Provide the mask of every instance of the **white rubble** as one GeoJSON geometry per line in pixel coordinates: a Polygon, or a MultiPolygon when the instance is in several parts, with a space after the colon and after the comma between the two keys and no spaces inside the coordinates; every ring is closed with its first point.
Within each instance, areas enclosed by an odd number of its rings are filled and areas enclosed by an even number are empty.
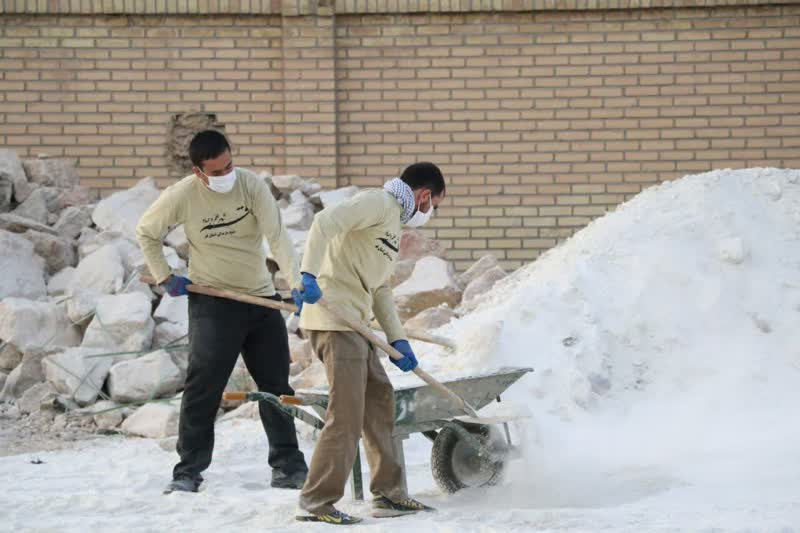
{"type": "Polygon", "coordinates": [[[58,187],[67,189],[79,186],[79,176],[76,168],[71,162],[65,159],[57,158],[37,158],[35,159],[24,159],[22,163],[29,181],[44,186],[58,187]]]}
{"type": "Polygon", "coordinates": [[[0,345],[0,370],[4,370],[11,371],[19,365],[24,355],[11,343],[3,341],[0,345]]]}
{"type": "Polygon", "coordinates": [[[132,410],[129,408],[122,408],[115,402],[107,400],[102,400],[95,403],[91,408],[93,415],[93,419],[98,428],[108,430],[114,429],[118,427],[132,410]]]}
{"type": "Polygon", "coordinates": [[[83,407],[94,402],[102,388],[112,363],[112,358],[101,354],[105,350],[94,348],[79,347],[77,348],[70,348],[62,352],[43,358],[42,365],[47,381],[51,383],[58,392],[70,398],[83,407]]]}
{"type": "Polygon", "coordinates": [[[92,219],[97,227],[105,231],[117,231],[128,237],[135,238],[135,228],[141,217],[149,206],[158,198],[160,192],[153,178],[147,177],[141,180],[132,188],[117,192],[101,200],[97,205],[92,215],[92,219]]]}
{"type": "MultiPolygon", "coordinates": [[[[103,296],[98,300],[94,316],[86,331],[81,347],[94,347],[123,352],[135,352],[150,349],[155,325],[150,315],[151,311],[151,302],[144,294],[137,292],[108,296],[103,296]]],[[[132,358],[136,356],[118,356],[115,361],[132,358]]]]}
{"type": "Polygon", "coordinates": [[[51,384],[47,382],[42,382],[34,385],[25,391],[17,402],[20,412],[24,414],[34,413],[40,410],[42,402],[49,396],[54,396],[57,392],[51,384]]]}
{"type": "Polygon", "coordinates": [[[409,228],[405,228],[401,234],[400,250],[398,256],[398,261],[411,260],[415,261],[424,257],[433,256],[444,259],[446,255],[446,251],[443,245],[440,241],[430,238],[421,230],[409,228]]]}
{"type": "Polygon", "coordinates": [[[188,324],[189,317],[188,312],[188,295],[173,297],[166,293],[162,297],[162,298],[153,316],[157,321],[168,321],[177,324],[188,324]]]}
{"type": "Polygon", "coordinates": [[[77,346],[81,341],[80,330],[69,321],[64,307],[51,302],[43,302],[13,297],[9,297],[0,301],[0,339],[12,344],[23,353],[36,349],[48,347],[64,347],[77,346]]]}
{"type": "Polygon", "coordinates": [[[92,224],[91,216],[93,208],[89,206],[70,206],[63,210],[60,214],[53,228],[60,236],[68,240],[76,240],[83,230],[92,224]]]}
{"type": "Polygon", "coordinates": [[[304,181],[299,175],[275,175],[271,177],[272,184],[283,193],[289,194],[303,187],[304,181]]]}
{"type": "Polygon", "coordinates": [[[187,260],[189,256],[189,251],[190,245],[185,232],[185,228],[183,224],[176,227],[166,235],[165,240],[167,245],[175,249],[178,255],[182,259],[187,260]]]}
{"type": "Polygon", "coordinates": [[[332,207],[352,198],[359,192],[359,188],[355,186],[346,187],[328,191],[322,191],[312,196],[312,200],[317,198],[321,203],[323,208],[332,207]]]}
{"type": "Polygon", "coordinates": [[[77,260],[77,256],[75,248],[72,242],[60,237],[30,230],[21,235],[33,244],[35,253],[44,259],[49,273],[54,274],[68,267],[75,267],[77,260]]]}
{"type": "Polygon", "coordinates": [[[105,245],[81,260],[77,267],[74,278],[74,286],[86,289],[90,289],[107,294],[115,294],[122,289],[125,276],[125,269],[123,265],[122,258],[116,246],[112,245],[105,245]]]}
{"type": "Polygon", "coordinates": [[[66,291],[64,296],[66,303],[66,312],[69,319],[74,325],[87,326],[92,319],[99,299],[106,295],[99,291],[92,289],[71,288],[66,291]]]}
{"type": "Polygon", "coordinates": [[[0,400],[12,400],[21,397],[27,389],[45,380],[45,375],[42,366],[42,361],[50,352],[43,350],[32,350],[24,354],[21,362],[17,366],[8,376],[5,382],[2,392],[0,392],[0,400]]]}
{"type": "Polygon", "coordinates": [[[66,267],[50,277],[47,283],[47,292],[49,296],[54,297],[65,295],[69,292],[76,270],[74,267],[66,267]]]}
{"type": "Polygon", "coordinates": [[[430,256],[421,258],[417,263],[410,278],[398,286],[393,290],[401,319],[407,319],[416,315],[423,310],[445,303],[454,308],[459,303],[462,293],[453,277],[453,269],[451,264],[441,258],[430,256]]]}
{"type": "Polygon", "coordinates": [[[115,401],[123,403],[149,400],[175,394],[183,383],[181,371],[173,361],[169,353],[163,350],[159,350],[134,359],[117,363],[110,368],[107,384],[110,396],[115,401]]]}
{"type": "Polygon", "coordinates": [[[424,331],[436,329],[447,324],[456,317],[455,311],[444,305],[427,309],[421,312],[404,323],[405,330],[413,330],[424,331]]]}
{"type": "Polygon", "coordinates": [[[13,190],[13,198],[17,203],[21,203],[25,201],[35,187],[28,182],[28,178],[20,160],[15,150],[0,148],[0,179],[11,183],[13,190]]]}
{"type": "Polygon", "coordinates": [[[57,203],[59,192],[48,187],[41,187],[34,190],[25,201],[16,207],[12,212],[12,214],[32,220],[44,225],[49,224],[49,216],[53,210],[49,208],[53,202],[57,203]]]}
{"type": "Polygon", "coordinates": [[[462,305],[467,305],[479,296],[484,294],[490,290],[500,280],[504,278],[508,275],[506,271],[499,266],[494,266],[476,278],[466,286],[463,293],[462,300],[462,305]]]}
{"type": "Polygon", "coordinates": [[[45,297],[47,292],[45,282],[45,261],[35,253],[35,247],[32,243],[20,235],[6,231],[0,229],[0,273],[0,299],[12,296],[35,299],[45,297]]]}
{"type": "Polygon", "coordinates": [[[492,268],[499,266],[499,262],[495,256],[491,254],[486,254],[477,261],[467,270],[456,278],[461,287],[466,287],[473,281],[492,268]]]}
{"type": "Polygon", "coordinates": [[[132,435],[156,439],[160,439],[175,436],[178,432],[178,427],[180,403],[175,401],[157,402],[148,403],[138,409],[122,423],[121,428],[124,433],[132,435]]]}

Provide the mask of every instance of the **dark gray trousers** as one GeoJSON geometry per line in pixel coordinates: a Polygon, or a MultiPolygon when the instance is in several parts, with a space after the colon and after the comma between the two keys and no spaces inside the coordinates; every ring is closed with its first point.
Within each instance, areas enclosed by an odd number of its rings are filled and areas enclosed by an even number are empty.
{"type": "MultiPolygon", "coordinates": [[[[293,395],[293,390],[288,383],[290,355],[286,325],[279,311],[227,299],[191,293],[189,297],[189,342],[190,352],[188,370],[181,406],[177,449],[180,459],[173,472],[173,478],[186,477],[197,478],[211,463],[214,441],[214,423],[224,390],[240,353],[259,390],[279,395],[293,395]]],[[[294,419],[279,408],[262,401],[259,406],[261,420],[269,442],[268,462],[272,468],[289,474],[307,469],[303,454],[298,448],[294,419]]]]}

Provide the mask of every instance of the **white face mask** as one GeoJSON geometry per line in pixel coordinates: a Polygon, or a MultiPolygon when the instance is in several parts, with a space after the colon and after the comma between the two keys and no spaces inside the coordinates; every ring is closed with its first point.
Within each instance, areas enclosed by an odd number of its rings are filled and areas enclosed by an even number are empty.
{"type": "Polygon", "coordinates": [[[419,209],[415,212],[411,219],[404,224],[409,227],[418,227],[422,226],[427,223],[430,219],[433,213],[434,209],[432,203],[428,209],[427,213],[424,213],[419,209]]]}
{"type": "Polygon", "coordinates": [[[208,180],[208,188],[215,192],[222,193],[226,193],[231,191],[236,181],[236,168],[234,167],[231,172],[223,176],[209,176],[203,172],[203,174],[208,180]]]}

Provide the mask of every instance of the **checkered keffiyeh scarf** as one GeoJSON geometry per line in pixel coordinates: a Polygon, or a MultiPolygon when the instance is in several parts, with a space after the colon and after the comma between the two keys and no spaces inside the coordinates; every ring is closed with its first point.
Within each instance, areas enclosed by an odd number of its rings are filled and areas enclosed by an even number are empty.
{"type": "Polygon", "coordinates": [[[401,222],[405,224],[407,222],[411,219],[415,211],[415,201],[413,192],[409,185],[408,185],[398,177],[390,180],[384,185],[384,189],[393,195],[400,203],[403,209],[403,213],[401,215],[401,222]]]}

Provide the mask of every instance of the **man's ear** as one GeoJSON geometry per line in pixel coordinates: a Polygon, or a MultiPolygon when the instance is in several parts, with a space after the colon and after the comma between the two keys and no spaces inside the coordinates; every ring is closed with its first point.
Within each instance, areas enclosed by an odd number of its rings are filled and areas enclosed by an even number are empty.
{"type": "Polygon", "coordinates": [[[207,185],[208,185],[208,181],[207,177],[203,174],[199,167],[193,165],[192,170],[196,177],[200,179],[201,181],[207,185]]]}

